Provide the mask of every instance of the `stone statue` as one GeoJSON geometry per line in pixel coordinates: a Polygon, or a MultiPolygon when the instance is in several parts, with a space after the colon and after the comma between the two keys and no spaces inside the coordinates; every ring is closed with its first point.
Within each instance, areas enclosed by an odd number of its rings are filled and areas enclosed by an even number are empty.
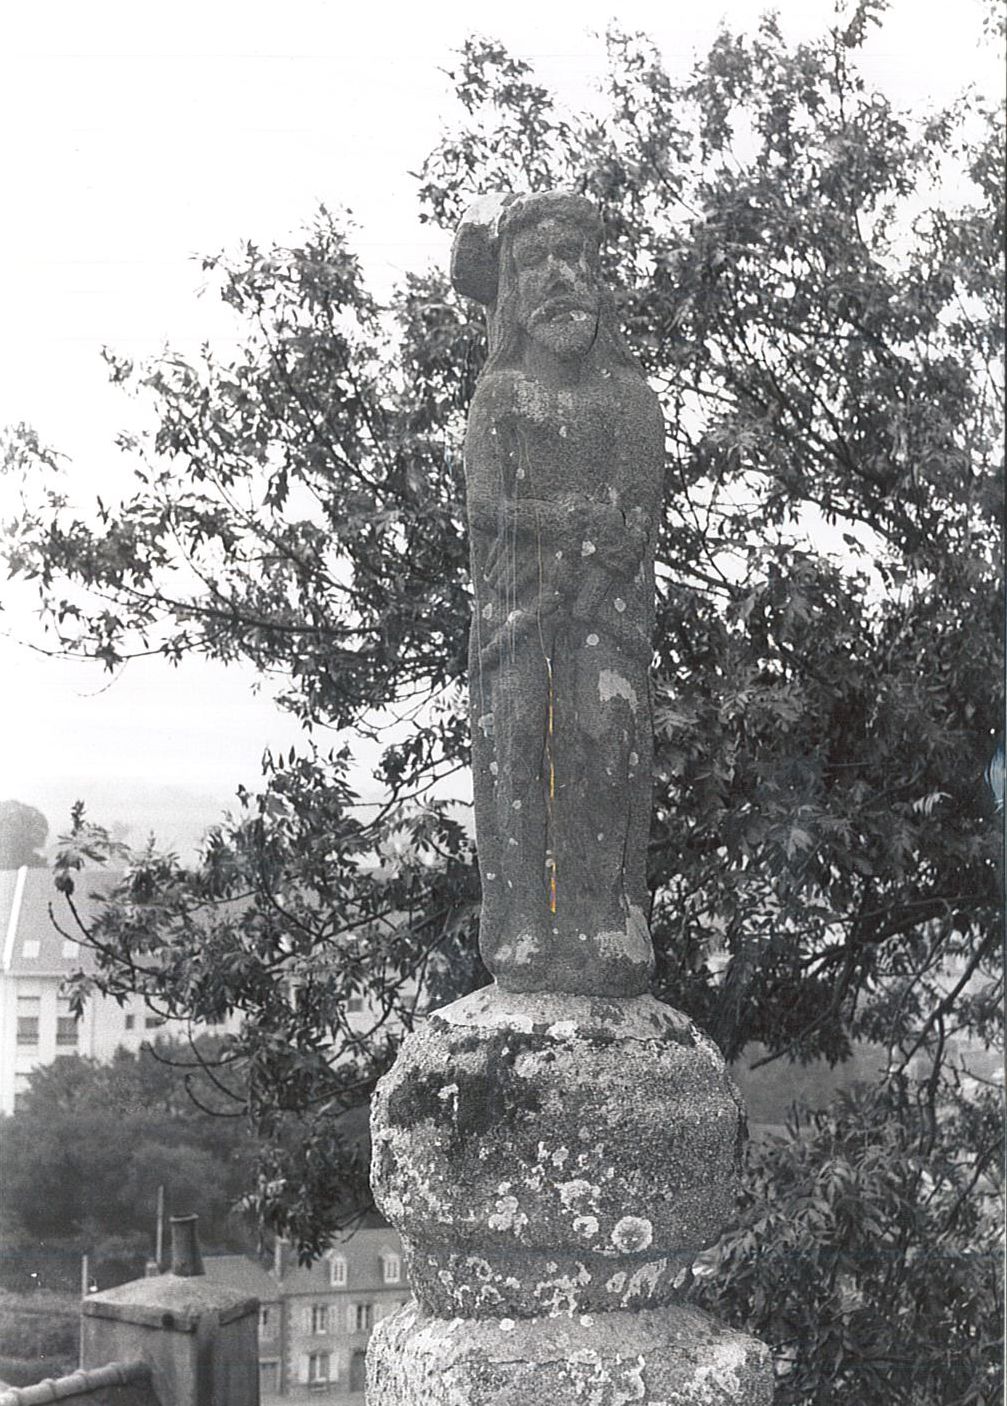
{"type": "Polygon", "coordinates": [[[479,942],[494,982],[426,1016],[406,1038],[372,1102],[372,1182],[377,1206],[401,1234],[414,1300],[377,1325],[368,1348],[368,1406],[685,1406],[770,1406],[775,1382],[766,1347],[691,1307],[686,1300],[694,1256],[714,1242],[733,1211],[744,1128],[743,1106],[718,1050],[689,1020],[648,993],[652,962],[645,866],[651,805],[652,729],[649,689],[654,582],[653,551],[661,500],[664,435],[659,404],[620,340],[599,268],[601,221],[590,201],[569,194],[546,193],[482,200],[462,221],[452,257],[455,287],[488,307],[490,353],[471,405],[466,444],[466,481],[475,598],[470,673],[476,822],[484,899],[479,942]]]}
{"type": "Polygon", "coordinates": [[[471,406],[466,441],[466,479],[475,605],[469,654],[476,828],[483,892],[480,946],[487,966],[504,990],[634,995],[648,990],[653,960],[647,921],[646,859],[651,807],[652,724],[648,679],[652,651],[654,539],[663,485],[664,432],[660,406],[617,332],[612,296],[600,280],[601,221],[593,204],[577,195],[548,193],[521,197],[489,197],[468,213],[456,240],[451,271],[456,288],[488,306],[489,355],[471,406]]]}

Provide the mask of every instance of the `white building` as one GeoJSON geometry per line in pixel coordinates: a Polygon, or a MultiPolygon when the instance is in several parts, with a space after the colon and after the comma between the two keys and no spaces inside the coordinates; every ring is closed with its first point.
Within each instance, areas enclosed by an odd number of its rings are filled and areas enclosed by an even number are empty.
{"type": "MultiPolygon", "coordinates": [[[[142,997],[130,996],[122,1006],[111,998],[96,996],[87,1003],[81,1020],[75,1020],[60,989],[72,971],[94,969],[91,950],[72,939],[77,928],[65,899],[55,888],[53,872],[46,868],[23,868],[0,871],[0,1114],[11,1114],[27,1085],[31,1071],[64,1055],[80,1055],[101,1060],[109,1059],[120,1046],[134,1051],[157,1036],[184,1037],[189,1028],[186,1022],[167,1020],[146,1005],[142,997]]],[[[74,901],[85,925],[99,906],[90,894],[109,890],[118,876],[99,870],[76,875],[74,901]]]]}
{"type": "MultiPolygon", "coordinates": [[[[63,1055],[79,1055],[107,1061],[119,1046],[134,1051],[154,1037],[183,1038],[197,1029],[188,1022],[166,1019],[139,996],[128,996],[122,1005],[110,998],[96,995],[87,1003],[81,1021],[75,1020],[60,988],[75,970],[93,971],[95,958],[89,948],[74,939],[81,935],[65,898],[55,887],[54,874],[49,868],[23,868],[0,872],[0,1114],[13,1113],[19,1095],[26,1090],[30,1072],[63,1055]]],[[[400,1032],[403,1023],[396,1014],[387,1017],[372,994],[349,997],[344,1011],[349,1036],[366,1038],[375,1024],[400,1032]]],[[[120,876],[100,869],[75,874],[74,905],[86,927],[97,913],[101,901],[91,895],[108,892],[120,876]]],[[[414,981],[405,981],[397,1000],[416,1017],[417,993],[414,981]]],[[[283,978],[292,994],[305,977],[293,959],[283,978]]],[[[237,1031],[241,1016],[236,1015],[210,1028],[216,1034],[237,1031]]],[[[324,968],[324,960],[314,953],[309,968],[315,974],[324,968]]],[[[344,1052],[338,1041],[332,1052],[335,1060],[344,1052]]]]}

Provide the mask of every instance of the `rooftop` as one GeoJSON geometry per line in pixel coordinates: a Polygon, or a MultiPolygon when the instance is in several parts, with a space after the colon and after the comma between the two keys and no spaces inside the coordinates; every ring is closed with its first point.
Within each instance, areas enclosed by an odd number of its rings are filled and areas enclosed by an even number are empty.
{"type": "MultiPolygon", "coordinates": [[[[72,939],[82,936],[64,897],[55,887],[55,874],[51,869],[39,867],[0,871],[0,971],[13,975],[56,975],[64,977],[81,968],[89,970],[94,963],[91,951],[72,939]]],[[[96,915],[101,905],[100,894],[108,892],[117,880],[117,875],[104,870],[82,871],[76,878],[74,903],[84,924],[96,915]]]]}
{"type": "MultiPolygon", "coordinates": [[[[53,869],[23,867],[16,870],[0,870],[0,973],[19,976],[58,976],[63,978],[80,969],[91,971],[95,962],[90,948],[77,939],[84,939],[64,895],[56,887],[53,869]]],[[[122,878],[121,872],[97,868],[76,873],[72,904],[86,927],[100,914],[104,898],[122,878]]],[[[247,899],[241,898],[208,905],[208,923],[214,915],[240,913],[247,905],[247,899]]]]}
{"type": "Polygon", "coordinates": [[[280,1290],[274,1277],[258,1262],[249,1256],[241,1254],[203,1255],[204,1273],[212,1282],[230,1287],[237,1291],[258,1298],[263,1304],[280,1299],[280,1290]]]}
{"type": "MultiPolygon", "coordinates": [[[[301,1266],[289,1246],[282,1246],[282,1276],[278,1279],[264,1264],[250,1255],[234,1254],[203,1255],[205,1278],[215,1285],[226,1286],[265,1303],[277,1302],[292,1295],[327,1293],[332,1289],[330,1262],[335,1254],[345,1259],[348,1267],[347,1287],[364,1291],[376,1290],[386,1287],[382,1270],[382,1254],[402,1255],[399,1233],[381,1221],[377,1213],[370,1213],[363,1225],[338,1237],[325,1255],[309,1266],[301,1266]]],[[[387,1286],[395,1289],[408,1287],[404,1279],[387,1286]]]]}

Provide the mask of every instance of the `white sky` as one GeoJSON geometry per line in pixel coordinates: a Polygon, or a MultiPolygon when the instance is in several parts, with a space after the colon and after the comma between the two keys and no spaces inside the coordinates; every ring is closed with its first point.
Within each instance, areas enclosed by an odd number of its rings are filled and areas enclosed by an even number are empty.
{"type": "MultiPolygon", "coordinates": [[[[83,501],[123,479],[112,436],[136,422],[138,409],[108,385],[99,349],[105,345],[139,360],[169,342],[184,353],[203,339],[225,340],[230,326],[210,300],[196,296],[202,278],[193,257],[250,238],[262,244],[294,234],[319,202],[351,208],[361,229],[358,246],[376,291],[385,294],[404,271],[446,254],[445,238],[418,224],[412,178],[444,124],[458,119],[443,70],[470,31],[502,39],[574,108],[588,102],[605,60],[600,33],[612,18],[655,39],[672,71],[682,76],[725,18],[734,29],[751,28],[767,5],[751,0],[688,7],[657,0],[548,6],[531,0],[480,6],[453,2],[348,4],[321,0],[181,0],[155,7],[130,0],[38,0],[4,7],[0,23],[0,182],[7,208],[0,230],[3,335],[0,341],[0,423],[26,421],[73,462],[67,481],[83,501]]],[[[131,664],[111,686],[100,670],[47,659],[0,638],[0,668],[6,681],[0,711],[0,794],[41,806],[58,831],[75,796],[90,798],[95,818],[129,822],[137,839],[153,824],[165,838],[187,847],[242,783],[253,784],[264,745],[289,746],[295,732],[240,671],[190,663],[174,671],[156,661],[131,664]]],[[[1003,86],[996,56],[980,48],[981,0],[895,0],[883,31],[871,38],[866,73],[905,105],[947,101],[970,79],[992,94],[1003,86]]],[[[798,39],[821,33],[832,20],[832,5],[821,0],[779,0],[784,31],[798,39]]],[[[7,593],[6,627],[18,639],[33,633],[21,601],[7,593]]]]}

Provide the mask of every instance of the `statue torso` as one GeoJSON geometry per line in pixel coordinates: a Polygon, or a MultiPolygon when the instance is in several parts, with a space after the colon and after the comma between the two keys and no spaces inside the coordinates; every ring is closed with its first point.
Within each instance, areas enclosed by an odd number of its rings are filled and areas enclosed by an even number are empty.
{"type": "Polygon", "coordinates": [[[466,473],[470,495],[474,490],[494,495],[557,502],[571,496],[590,502],[653,511],[660,497],[663,448],[663,428],[658,400],[640,376],[627,370],[602,370],[573,387],[552,387],[517,372],[499,372],[481,382],[472,403],[466,446],[466,473]]]}
{"type": "Polygon", "coordinates": [[[596,619],[649,659],[653,593],[652,544],[663,484],[663,422],[658,400],[637,372],[601,369],[575,386],[555,388],[517,372],[499,372],[483,380],[473,400],[466,443],[466,472],[474,576],[483,645],[507,622],[513,631],[515,612],[556,629],[566,620],[596,619]]]}

